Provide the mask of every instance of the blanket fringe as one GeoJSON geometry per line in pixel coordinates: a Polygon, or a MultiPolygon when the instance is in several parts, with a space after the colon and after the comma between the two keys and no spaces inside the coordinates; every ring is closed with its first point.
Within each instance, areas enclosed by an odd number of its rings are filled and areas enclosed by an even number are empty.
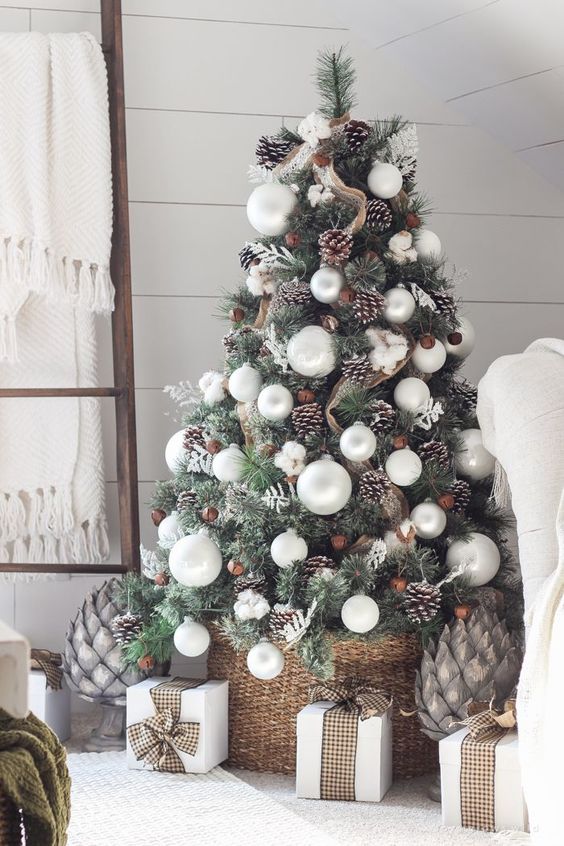
{"type": "Polygon", "coordinates": [[[490,497],[499,508],[509,508],[511,504],[511,492],[507,476],[504,469],[498,460],[496,459],[495,463],[493,484],[490,497]]]}
{"type": "MultiPolygon", "coordinates": [[[[7,563],[51,564],[66,563],[95,564],[100,563],[109,557],[109,540],[105,520],[88,521],[82,526],[58,538],[52,534],[48,534],[24,538],[20,537],[10,544],[0,544],[0,561],[7,563]]],[[[29,574],[15,574],[5,573],[0,575],[0,581],[13,581],[29,574]]],[[[35,580],[49,574],[30,574],[35,580]]]]}

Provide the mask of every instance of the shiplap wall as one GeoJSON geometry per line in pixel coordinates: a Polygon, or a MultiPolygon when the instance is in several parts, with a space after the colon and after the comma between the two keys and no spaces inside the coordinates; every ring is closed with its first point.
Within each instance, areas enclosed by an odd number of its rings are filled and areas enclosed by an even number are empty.
{"type": "MultiPolygon", "coordinates": [[[[372,50],[328,18],[322,0],[274,2],[250,0],[123,0],[133,269],[135,353],[142,539],[149,546],[156,536],[145,506],[155,478],[167,476],[162,453],[167,439],[177,427],[161,387],[183,379],[196,380],[203,370],[221,364],[223,327],[213,315],[220,290],[239,280],[237,250],[251,234],[243,208],[249,192],[245,174],[258,136],[276,129],[282,120],[292,125],[317,104],[310,78],[317,49],[348,42],[360,75],[358,116],[367,118],[399,112],[418,122],[421,146],[419,176],[436,209],[432,223],[454,264],[470,271],[460,290],[478,334],[478,345],[467,366],[467,375],[476,380],[497,355],[520,350],[535,337],[562,334],[564,307],[559,258],[564,218],[564,196],[486,134],[463,123],[464,119],[420,84],[413,73],[381,51],[372,50]]],[[[66,623],[95,577],[77,577],[70,580],[0,587],[0,616],[28,636],[34,644],[60,649],[66,623]]],[[[16,0],[0,3],[0,30],[100,31],[96,0],[16,0]]],[[[116,494],[111,405],[105,407],[109,514],[115,539],[116,494]]],[[[102,331],[102,381],[111,379],[107,329],[102,331]]]]}

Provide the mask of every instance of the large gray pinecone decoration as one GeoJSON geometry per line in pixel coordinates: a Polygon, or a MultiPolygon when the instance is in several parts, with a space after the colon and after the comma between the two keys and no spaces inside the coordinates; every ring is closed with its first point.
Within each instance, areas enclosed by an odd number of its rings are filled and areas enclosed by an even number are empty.
{"type": "Polygon", "coordinates": [[[110,626],[111,622],[122,610],[111,599],[112,592],[115,588],[115,579],[104,583],[99,590],[95,589],[88,594],[74,621],[70,622],[67,632],[63,662],[63,668],[70,688],[78,693],[83,699],[115,705],[125,705],[126,690],[128,686],[135,684],[145,678],[145,674],[130,668],[125,668],[122,658],[120,645],[116,642],[110,626]]]}
{"type": "Polygon", "coordinates": [[[436,644],[431,642],[423,655],[420,672],[417,672],[415,698],[423,732],[433,739],[438,740],[460,729],[461,725],[451,725],[468,717],[468,706],[472,701],[500,702],[511,695],[518,681],[522,660],[522,651],[516,636],[509,633],[506,625],[493,610],[479,605],[466,621],[458,620],[445,627],[436,644]]]}

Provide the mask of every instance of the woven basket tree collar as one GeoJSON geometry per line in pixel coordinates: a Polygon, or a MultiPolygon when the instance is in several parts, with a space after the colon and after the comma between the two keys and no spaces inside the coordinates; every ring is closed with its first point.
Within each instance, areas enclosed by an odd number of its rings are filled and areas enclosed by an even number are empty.
{"type": "Polygon", "coordinates": [[[47,686],[54,690],[58,690],[62,689],[62,681],[63,675],[61,654],[52,652],[46,649],[31,649],[30,670],[40,670],[45,674],[47,686]]]}
{"type": "Polygon", "coordinates": [[[367,680],[350,678],[341,682],[327,683],[322,682],[311,684],[309,691],[309,703],[320,701],[330,701],[342,706],[350,713],[355,714],[363,721],[376,716],[382,716],[392,703],[392,697],[387,693],[374,687],[367,680]]]}

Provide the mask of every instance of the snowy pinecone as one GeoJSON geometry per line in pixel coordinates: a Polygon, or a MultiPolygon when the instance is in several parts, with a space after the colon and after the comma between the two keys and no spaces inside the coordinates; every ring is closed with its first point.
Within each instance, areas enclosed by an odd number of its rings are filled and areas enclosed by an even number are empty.
{"type": "Polygon", "coordinates": [[[344,263],[349,258],[353,243],[353,237],[343,229],[330,229],[322,233],[319,237],[318,242],[320,249],[320,255],[322,262],[332,265],[339,265],[344,263]]]}
{"type": "Polygon", "coordinates": [[[246,590],[251,590],[261,594],[266,586],[266,582],[264,576],[258,573],[250,573],[240,576],[234,580],[234,588],[236,595],[246,590]]]}
{"type": "Polygon", "coordinates": [[[138,615],[127,612],[116,616],[112,620],[110,626],[113,636],[117,643],[124,645],[128,644],[137,639],[141,632],[142,628],[142,618],[138,615]]]}
{"type": "Polygon", "coordinates": [[[387,475],[381,470],[366,471],[360,478],[359,483],[359,495],[362,500],[369,502],[382,502],[391,490],[391,482],[387,475]]]}
{"type": "Polygon", "coordinates": [[[275,309],[286,306],[306,305],[311,302],[312,298],[311,290],[308,284],[297,279],[282,282],[278,287],[274,296],[271,307],[275,309]]]}
{"type": "Polygon", "coordinates": [[[271,610],[268,620],[269,630],[274,640],[284,640],[284,627],[295,618],[297,612],[295,608],[288,604],[277,603],[271,610]]]}
{"type": "Polygon", "coordinates": [[[195,505],[197,499],[197,495],[195,491],[191,490],[184,490],[179,493],[177,497],[176,510],[180,512],[187,510],[191,508],[195,505]]]}
{"type": "Polygon", "coordinates": [[[464,512],[470,502],[471,494],[471,488],[468,482],[464,480],[457,480],[451,485],[450,492],[454,497],[455,502],[452,510],[457,513],[464,512]]]}
{"type": "Polygon", "coordinates": [[[384,232],[391,228],[392,220],[392,213],[387,203],[380,199],[370,199],[366,204],[366,224],[369,228],[374,230],[379,233],[384,232]]]}
{"type": "Polygon", "coordinates": [[[410,620],[416,623],[422,623],[430,621],[436,616],[440,609],[441,601],[441,593],[440,588],[425,581],[420,582],[413,582],[408,585],[403,595],[405,605],[406,613],[410,620]]]}
{"type": "Polygon", "coordinates": [[[447,394],[448,398],[468,414],[475,413],[477,401],[477,387],[472,384],[465,379],[453,380],[449,386],[447,394]]]}
{"type": "Polygon", "coordinates": [[[414,161],[409,169],[402,173],[404,181],[412,181],[415,179],[417,168],[417,163],[418,162],[414,161]]]}
{"type": "Polygon", "coordinates": [[[202,427],[198,426],[188,426],[184,431],[183,447],[186,451],[191,452],[197,447],[205,448],[206,441],[204,435],[204,431],[202,427]]]}
{"type": "Polygon", "coordinates": [[[265,135],[260,137],[255,152],[258,164],[268,169],[272,169],[284,159],[293,148],[293,144],[289,141],[275,136],[269,136],[265,135]]]}
{"type": "Polygon", "coordinates": [[[352,309],[356,318],[364,325],[372,323],[383,313],[385,301],[382,295],[376,291],[369,292],[363,291],[358,291],[352,304],[352,309]]]}
{"type": "Polygon", "coordinates": [[[444,468],[448,468],[450,464],[450,455],[447,446],[443,443],[432,439],[431,441],[424,443],[419,447],[418,452],[419,456],[423,462],[434,461],[440,466],[444,468]]]}
{"type": "Polygon", "coordinates": [[[353,152],[356,152],[364,143],[367,139],[370,133],[370,126],[365,122],[361,120],[356,120],[352,119],[344,125],[344,132],[349,149],[353,152]]]}
{"type": "Polygon", "coordinates": [[[320,404],[316,402],[311,402],[294,408],[291,414],[292,424],[297,435],[301,438],[316,434],[322,431],[324,427],[324,417],[323,410],[320,404]]]}
{"type": "Polygon", "coordinates": [[[317,555],[309,558],[304,562],[303,569],[304,575],[308,578],[318,575],[326,571],[334,571],[337,567],[336,562],[330,557],[323,555],[317,555]]]}
{"type": "Polygon", "coordinates": [[[368,425],[375,434],[387,434],[392,428],[395,421],[395,409],[388,403],[382,400],[379,400],[373,405],[374,411],[372,419],[368,425]]]}
{"type": "Polygon", "coordinates": [[[445,291],[440,291],[431,293],[432,298],[436,305],[439,313],[454,317],[456,313],[456,304],[453,295],[445,291]]]}
{"type": "Polygon", "coordinates": [[[342,375],[351,382],[356,384],[363,385],[367,383],[374,375],[374,370],[367,355],[362,354],[358,354],[342,362],[342,375]]]}
{"type": "Polygon", "coordinates": [[[261,250],[261,245],[254,242],[248,242],[243,246],[239,252],[239,258],[241,267],[244,271],[248,271],[253,260],[259,257],[261,250]]]}

